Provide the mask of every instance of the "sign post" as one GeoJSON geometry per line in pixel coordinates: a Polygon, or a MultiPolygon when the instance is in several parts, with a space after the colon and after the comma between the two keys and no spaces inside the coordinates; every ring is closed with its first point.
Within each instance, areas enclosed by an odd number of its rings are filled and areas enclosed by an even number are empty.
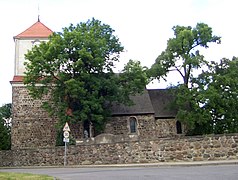
{"type": "Polygon", "coordinates": [[[64,133],[63,134],[64,136],[63,141],[65,142],[65,146],[64,159],[64,166],[66,166],[67,162],[67,144],[69,141],[69,135],[70,129],[67,122],[66,121],[64,128],[63,129],[64,133]]]}

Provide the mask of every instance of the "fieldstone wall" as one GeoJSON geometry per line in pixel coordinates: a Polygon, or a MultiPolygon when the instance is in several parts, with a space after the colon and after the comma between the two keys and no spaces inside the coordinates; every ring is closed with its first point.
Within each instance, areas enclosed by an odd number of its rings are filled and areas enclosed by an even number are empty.
{"type": "MultiPolygon", "coordinates": [[[[138,163],[151,163],[166,162],[189,161],[199,161],[222,160],[227,160],[238,159],[238,134],[222,135],[199,136],[193,137],[185,137],[179,136],[176,138],[163,138],[139,141],[141,140],[117,138],[117,136],[105,134],[86,141],[77,146],[68,146],[67,161],[67,165],[78,165],[101,164],[115,164],[138,163]]],[[[0,166],[40,166],[63,165],[64,160],[64,147],[52,147],[50,148],[24,149],[5,151],[0,151],[0,166]]]]}
{"type": "Polygon", "coordinates": [[[159,137],[170,137],[176,135],[177,135],[176,124],[176,120],[174,119],[157,119],[156,122],[156,136],[159,137]]]}
{"type": "Polygon", "coordinates": [[[139,130],[135,133],[142,139],[146,139],[154,137],[172,137],[177,135],[176,122],[175,118],[171,119],[156,119],[155,120],[154,115],[138,115],[134,116],[115,116],[109,119],[111,120],[106,124],[105,133],[110,133],[116,135],[128,135],[130,134],[129,129],[129,121],[130,117],[135,117],[137,120],[137,130],[139,130]]]}
{"type": "Polygon", "coordinates": [[[129,116],[125,115],[123,116],[114,116],[110,118],[106,125],[105,130],[104,132],[116,135],[137,135],[142,139],[149,139],[147,138],[155,137],[156,133],[156,125],[154,115],[140,115],[132,116],[134,115],[129,116]],[[135,117],[137,121],[137,129],[136,133],[130,133],[129,121],[130,117],[135,117]]]}
{"type": "Polygon", "coordinates": [[[12,109],[13,118],[12,125],[11,139],[12,143],[12,149],[38,148],[47,147],[55,147],[55,138],[56,136],[55,125],[57,121],[56,118],[50,118],[48,114],[45,110],[41,108],[42,102],[48,98],[46,97],[40,100],[35,100],[31,98],[25,86],[18,87],[20,86],[13,86],[12,89],[13,100],[12,109]]]}
{"type": "MultiPolygon", "coordinates": [[[[142,139],[146,139],[154,137],[168,137],[176,134],[175,120],[164,120],[155,120],[154,116],[150,114],[151,115],[147,115],[125,116],[116,116],[110,117],[108,121],[105,126],[104,133],[107,134],[107,133],[115,135],[126,135],[137,136],[141,138],[142,139]],[[129,121],[130,117],[135,117],[137,121],[137,132],[135,133],[130,133],[129,121]]],[[[70,125],[71,132],[70,132],[74,138],[78,140],[84,140],[83,123],[72,124],[71,125],[69,121],[69,127],[70,125]]]]}

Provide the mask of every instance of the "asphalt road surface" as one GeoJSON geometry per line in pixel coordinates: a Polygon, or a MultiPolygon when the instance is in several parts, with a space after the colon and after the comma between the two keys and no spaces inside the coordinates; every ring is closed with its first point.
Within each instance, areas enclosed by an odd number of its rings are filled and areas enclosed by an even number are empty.
{"type": "Polygon", "coordinates": [[[39,174],[46,174],[58,178],[62,180],[238,180],[238,165],[237,164],[233,165],[229,165],[197,166],[187,166],[153,167],[117,167],[109,168],[111,167],[97,168],[50,168],[42,168],[20,169],[0,169],[0,171],[15,172],[19,172],[39,174]]]}

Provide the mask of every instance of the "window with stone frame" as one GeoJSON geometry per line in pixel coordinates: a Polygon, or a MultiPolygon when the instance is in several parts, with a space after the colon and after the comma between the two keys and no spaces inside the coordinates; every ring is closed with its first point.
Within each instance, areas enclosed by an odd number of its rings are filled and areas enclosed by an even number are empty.
{"type": "Polygon", "coordinates": [[[136,133],[137,131],[137,119],[134,117],[130,117],[129,120],[129,127],[130,133],[136,133]]]}

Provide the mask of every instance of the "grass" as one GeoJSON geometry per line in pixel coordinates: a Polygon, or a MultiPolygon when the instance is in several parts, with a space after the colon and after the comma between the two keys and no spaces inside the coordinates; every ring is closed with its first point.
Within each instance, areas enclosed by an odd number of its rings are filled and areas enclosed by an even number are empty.
{"type": "Polygon", "coordinates": [[[4,172],[0,172],[0,180],[53,180],[56,178],[52,177],[51,177],[47,175],[40,175],[25,173],[14,173],[4,172]]]}

